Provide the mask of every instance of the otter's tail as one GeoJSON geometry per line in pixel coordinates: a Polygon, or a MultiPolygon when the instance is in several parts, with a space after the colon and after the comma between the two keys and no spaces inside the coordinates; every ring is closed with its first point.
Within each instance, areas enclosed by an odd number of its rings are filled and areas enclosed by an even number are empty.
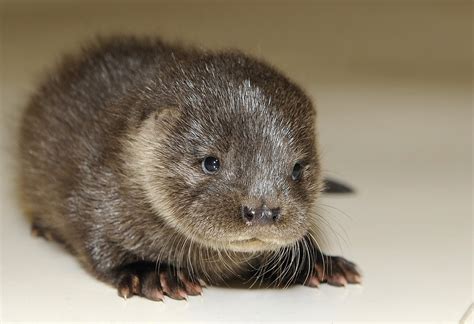
{"type": "Polygon", "coordinates": [[[330,178],[325,178],[324,183],[324,193],[335,194],[348,194],[353,193],[355,192],[353,188],[348,185],[335,180],[330,178]]]}

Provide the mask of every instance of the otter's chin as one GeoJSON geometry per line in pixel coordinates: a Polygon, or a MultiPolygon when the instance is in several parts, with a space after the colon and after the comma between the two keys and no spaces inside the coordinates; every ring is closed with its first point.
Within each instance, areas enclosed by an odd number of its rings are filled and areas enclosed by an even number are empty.
{"type": "Polygon", "coordinates": [[[249,236],[245,235],[238,237],[231,237],[216,239],[208,237],[204,238],[200,235],[195,235],[188,237],[192,240],[204,246],[217,250],[223,250],[246,253],[254,253],[268,251],[276,251],[286,246],[291,246],[303,238],[306,232],[301,234],[301,236],[289,238],[288,236],[284,238],[280,237],[249,236]]]}
{"type": "Polygon", "coordinates": [[[248,239],[243,239],[228,241],[224,243],[226,249],[231,250],[237,252],[245,252],[250,253],[254,252],[271,251],[279,250],[281,248],[295,243],[298,239],[286,241],[283,241],[274,239],[272,240],[257,238],[252,238],[248,239]]]}
{"type": "Polygon", "coordinates": [[[275,250],[283,246],[277,242],[266,241],[256,238],[250,238],[252,239],[247,239],[230,241],[226,243],[228,249],[238,252],[257,252],[262,251],[275,250]]]}
{"type": "Polygon", "coordinates": [[[226,249],[224,250],[230,251],[246,253],[253,253],[267,251],[274,251],[279,249],[284,246],[293,243],[291,242],[282,242],[274,240],[265,240],[257,238],[249,238],[251,239],[224,240],[215,241],[208,239],[205,241],[200,241],[200,243],[206,246],[219,250],[226,249]]]}

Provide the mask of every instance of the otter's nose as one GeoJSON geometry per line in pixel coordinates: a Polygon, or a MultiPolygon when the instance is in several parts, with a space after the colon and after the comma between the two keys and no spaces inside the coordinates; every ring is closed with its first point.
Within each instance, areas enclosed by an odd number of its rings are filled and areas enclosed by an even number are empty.
{"type": "Polygon", "coordinates": [[[241,211],[242,217],[245,222],[248,223],[263,225],[264,224],[271,224],[276,222],[280,217],[280,208],[268,208],[265,204],[263,206],[256,208],[246,206],[242,206],[241,211]]]}

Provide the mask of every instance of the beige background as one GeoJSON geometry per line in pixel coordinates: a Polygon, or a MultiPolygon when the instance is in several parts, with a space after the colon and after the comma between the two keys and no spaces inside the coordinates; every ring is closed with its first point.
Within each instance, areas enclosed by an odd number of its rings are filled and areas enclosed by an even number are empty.
{"type": "Polygon", "coordinates": [[[473,281],[472,206],[472,3],[456,1],[342,1],[232,2],[228,1],[122,2],[87,2],[70,0],[53,2],[35,1],[17,1],[1,2],[1,166],[0,170],[1,236],[1,319],[6,320],[135,320],[206,321],[252,320],[259,321],[336,320],[459,321],[472,302],[473,281]],[[323,209],[334,230],[327,230],[332,242],[329,250],[355,260],[364,272],[364,285],[341,289],[324,286],[317,290],[297,286],[285,291],[208,288],[202,297],[183,302],[154,303],[137,297],[125,302],[117,297],[115,291],[87,275],[72,258],[54,245],[30,237],[28,225],[17,208],[14,197],[15,145],[17,121],[26,100],[40,77],[63,53],[72,51],[84,41],[97,34],[119,33],[150,34],[212,48],[236,47],[268,60],[301,84],[315,100],[319,110],[319,127],[326,173],[348,181],[358,189],[357,195],[325,198],[323,209]]]}

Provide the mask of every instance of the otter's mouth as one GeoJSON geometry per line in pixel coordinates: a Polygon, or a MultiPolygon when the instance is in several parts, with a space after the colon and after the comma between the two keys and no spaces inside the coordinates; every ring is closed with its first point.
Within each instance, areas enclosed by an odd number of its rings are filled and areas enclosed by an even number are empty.
{"type": "Polygon", "coordinates": [[[238,237],[232,237],[216,240],[209,238],[205,239],[196,234],[193,239],[205,246],[211,247],[220,250],[228,250],[238,252],[251,253],[265,251],[273,251],[281,249],[282,247],[290,245],[301,239],[301,237],[291,239],[287,237],[275,237],[249,236],[245,235],[238,237]]]}
{"type": "Polygon", "coordinates": [[[229,242],[232,244],[244,244],[258,242],[264,243],[266,242],[262,240],[257,238],[249,238],[251,239],[236,240],[229,242]]]}

